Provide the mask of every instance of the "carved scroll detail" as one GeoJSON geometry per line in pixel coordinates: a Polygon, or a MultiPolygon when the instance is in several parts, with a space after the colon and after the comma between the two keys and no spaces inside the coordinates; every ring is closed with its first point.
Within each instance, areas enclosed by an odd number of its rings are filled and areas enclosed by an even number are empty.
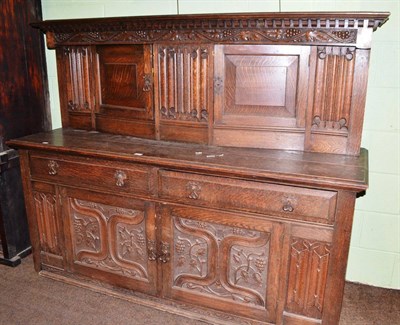
{"type": "Polygon", "coordinates": [[[268,268],[269,244],[270,234],[266,233],[201,221],[191,220],[183,218],[173,217],[174,233],[174,241],[173,280],[174,286],[191,291],[196,291],[209,295],[246,304],[265,306],[268,268]],[[212,256],[221,256],[215,260],[212,256]],[[226,256],[219,255],[226,251],[226,256]]]}
{"type": "Polygon", "coordinates": [[[72,237],[75,259],[75,263],[81,264],[99,269],[104,271],[144,280],[148,280],[147,262],[149,258],[145,229],[145,220],[143,211],[129,209],[107,205],[89,201],[74,199],[69,199],[70,204],[72,223],[72,237]]]}
{"type": "Polygon", "coordinates": [[[185,28],[181,25],[175,29],[169,30],[170,27],[164,30],[158,28],[153,30],[100,31],[96,32],[55,33],[55,39],[57,44],[66,44],[70,43],[77,44],[130,42],[128,43],[142,43],[162,41],[194,42],[203,41],[223,43],[228,42],[251,43],[263,43],[267,42],[283,44],[288,43],[320,44],[333,43],[347,43],[354,44],[357,40],[357,28],[340,29],[312,28],[247,28],[241,27],[229,28],[201,28],[197,29],[185,28]]]}
{"type": "Polygon", "coordinates": [[[287,306],[287,310],[307,316],[315,318],[322,318],[322,308],[323,304],[331,245],[325,242],[312,241],[299,238],[292,238],[291,247],[290,269],[288,287],[287,306]]]}
{"type": "Polygon", "coordinates": [[[208,121],[208,114],[207,110],[203,109],[201,110],[199,115],[196,109],[191,110],[193,111],[187,112],[177,112],[175,108],[173,107],[172,107],[168,109],[166,107],[162,106],[160,109],[161,116],[163,119],[178,120],[185,121],[204,122],[208,121]]]}

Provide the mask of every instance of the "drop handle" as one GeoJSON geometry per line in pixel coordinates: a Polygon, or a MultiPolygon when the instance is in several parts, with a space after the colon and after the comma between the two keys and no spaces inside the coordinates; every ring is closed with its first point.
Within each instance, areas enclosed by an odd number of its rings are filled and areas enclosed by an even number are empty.
{"type": "Polygon", "coordinates": [[[120,170],[117,170],[114,175],[114,177],[116,181],[116,186],[121,187],[123,187],[125,184],[125,180],[127,180],[127,176],[125,172],[120,170]]]}
{"type": "Polygon", "coordinates": [[[161,245],[161,253],[159,255],[158,260],[163,263],[167,263],[170,259],[170,245],[167,243],[162,242],[161,245]]]}
{"type": "Polygon", "coordinates": [[[148,240],[147,245],[148,246],[147,251],[149,261],[156,261],[158,257],[157,252],[156,246],[156,242],[152,240],[148,240]]]}
{"type": "Polygon", "coordinates": [[[285,203],[287,204],[284,204],[282,208],[284,210],[282,211],[288,212],[292,212],[294,211],[294,207],[289,203],[285,203]]]}
{"type": "Polygon", "coordinates": [[[48,174],[53,176],[58,174],[58,172],[59,166],[57,162],[53,160],[50,160],[47,165],[49,169],[48,172],[48,174]]]}

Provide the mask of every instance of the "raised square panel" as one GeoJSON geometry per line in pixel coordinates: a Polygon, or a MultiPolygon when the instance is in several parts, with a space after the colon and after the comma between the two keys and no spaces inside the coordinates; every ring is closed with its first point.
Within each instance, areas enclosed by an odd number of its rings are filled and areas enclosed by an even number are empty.
{"type": "Polygon", "coordinates": [[[294,47],[290,48],[278,46],[243,46],[227,45],[225,46],[217,46],[216,50],[215,81],[215,125],[236,126],[249,128],[256,127],[304,127],[305,108],[306,104],[305,99],[307,84],[309,47],[294,47]]]}
{"type": "Polygon", "coordinates": [[[240,55],[227,55],[225,59],[226,70],[225,77],[225,113],[238,115],[249,114],[264,116],[295,117],[296,82],[298,78],[298,56],[260,55],[256,56],[243,54],[240,55]]]}
{"type": "Polygon", "coordinates": [[[109,118],[124,119],[153,119],[152,94],[151,57],[151,47],[147,45],[108,45],[96,47],[98,62],[98,69],[96,72],[99,84],[99,106],[97,112],[98,118],[103,119],[98,125],[102,131],[111,132],[115,132],[116,125],[112,125],[109,118]]]}
{"type": "Polygon", "coordinates": [[[103,104],[114,105],[130,105],[134,106],[138,94],[137,73],[136,64],[104,64],[104,83],[107,83],[107,87],[102,87],[102,100],[103,104]]]}
{"type": "Polygon", "coordinates": [[[280,106],[285,106],[285,96],[284,96],[286,89],[285,83],[286,77],[286,69],[282,67],[238,67],[236,70],[236,81],[235,104],[239,105],[280,106]],[[273,97],[272,94],[276,94],[273,97]]]}

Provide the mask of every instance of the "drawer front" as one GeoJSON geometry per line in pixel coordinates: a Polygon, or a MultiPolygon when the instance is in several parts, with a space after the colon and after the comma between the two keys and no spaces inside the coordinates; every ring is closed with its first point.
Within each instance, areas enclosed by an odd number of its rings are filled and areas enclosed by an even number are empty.
{"type": "Polygon", "coordinates": [[[111,191],[149,193],[151,192],[151,168],[147,167],[128,164],[122,164],[109,161],[102,161],[89,159],[85,159],[80,157],[74,158],[46,156],[32,155],[30,159],[31,173],[31,177],[36,180],[44,180],[62,184],[80,187],[105,189],[111,191]]]}
{"type": "Polygon", "coordinates": [[[168,171],[160,171],[159,196],[163,198],[194,205],[203,205],[216,208],[230,209],[269,214],[289,218],[299,219],[329,224],[333,224],[336,204],[337,193],[332,191],[318,190],[265,183],[250,181],[246,181],[168,171]]]}

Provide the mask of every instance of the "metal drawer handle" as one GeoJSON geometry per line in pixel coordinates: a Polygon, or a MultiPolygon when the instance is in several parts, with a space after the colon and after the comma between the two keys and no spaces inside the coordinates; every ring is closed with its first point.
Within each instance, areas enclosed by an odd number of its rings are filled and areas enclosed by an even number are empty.
{"type": "Polygon", "coordinates": [[[195,200],[199,199],[201,190],[201,186],[200,184],[196,182],[191,181],[189,182],[188,182],[186,186],[187,194],[188,198],[195,200]]]}
{"type": "Polygon", "coordinates": [[[144,85],[142,90],[145,92],[149,92],[151,90],[152,86],[152,75],[150,74],[145,74],[143,77],[144,81],[144,85]]]}
{"type": "Polygon", "coordinates": [[[127,178],[127,176],[125,172],[120,170],[117,170],[114,175],[116,182],[116,186],[121,187],[123,187],[125,185],[125,181],[127,178]]]}
{"type": "Polygon", "coordinates": [[[58,172],[59,166],[57,162],[53,160],[50,160],[47,165],[49,169],[48,172],[49,175],[56,175],[58,172]]]}
{"type": "Polygon", "coordinates": [[[157,260],[157,256],[156,243],[154,240],[148,240],[147,245],[148,246],[147,248],[148,260],[151,261],[155,261],[157,260]]]}
{"type": "Polygon", "coordinates": [[[289,203],[285,203],[287,204],[284,204],[282,209],[284,210],[282,211],[288,212],[292,212],[294,211],[294,207],[289,203]]]}
{"type": "Polygon", "coordinates": [[[168,243],[162,242],[161,245],[161,252],[158,258],[162,263],[167,263],[170,259],[170,245],[168,243]]]}

